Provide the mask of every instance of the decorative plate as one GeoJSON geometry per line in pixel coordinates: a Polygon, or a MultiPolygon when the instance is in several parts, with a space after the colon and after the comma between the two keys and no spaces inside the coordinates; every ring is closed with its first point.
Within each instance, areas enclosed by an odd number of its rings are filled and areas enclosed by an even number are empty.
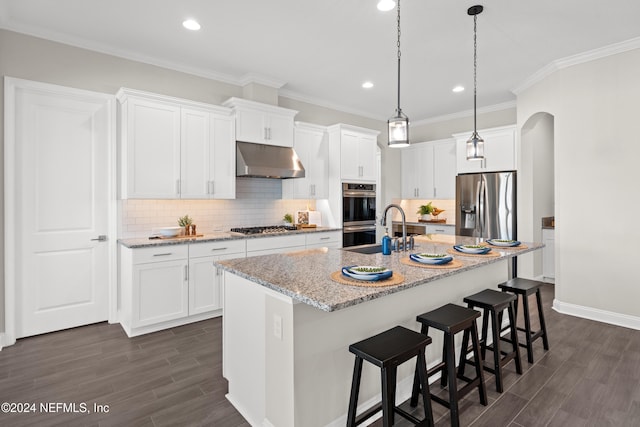
{"type": "Polygon", "coordinates": [[[440,254],[436,254],[422,253],[420,254],[410,254],[409,258],[413,261],[425,264],[434,265],[441,265],[446,264],[452,261],[453,259],[452,255],[440,254]]]}
{"type": "Polygon", "coordinates": [[[464,253],[473,254],[485,254],[491,251],[491,248],[481,245],[454,245],[453,247],[456,251],[464,253]]]}
{"type": "Polygon", "coordinates": [[[490,239],[486,242],[494,246],[513,247],[520,246],[521,242],[516,240],[496,239],[490,239]]]}
{"type": "Polygon", "coordinates": [[[376,281],[388,279],[392,276],[393,272],[385,267],[369,266],[349,266],[342,268],[342,273],[344,276],[358,280],[367,281],[376,281]]]}

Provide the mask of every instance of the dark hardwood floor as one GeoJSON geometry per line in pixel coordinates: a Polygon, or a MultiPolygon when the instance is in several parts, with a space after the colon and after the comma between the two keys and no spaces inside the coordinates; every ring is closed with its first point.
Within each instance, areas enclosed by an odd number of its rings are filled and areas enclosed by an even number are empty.
{"type": "MultiPolygon", "coordinates": [[[[98,324],[19,340],[15,345],[0,351],[0,402],[37,404],[36,413],[0,413],[0,426],[206,426],[231,427],[248,425],[224,397],[228,386],[221,373],[221,319],[218,318],[131,339],[127,338],[119,325],[98,324]],[[75,404],[77,411],[83,411],[83,402],[92,413],[69,413],[54,404],[75,404]],[[94,404],[109,406],[109,413],[94,413],[94,404]],[[53,412],[42,414],[39,403],[47,403],[53,412]]],[[[506,366],[504,394],[496,394],[493,377],[487,373],[489,407],[478,404],[477,393],[470,393],[461,404],[461,424],[465,426],[518,427],[550,426],[640,426],[640,332],[559,314],[550,309],[554,286],[547,285],[543,293],[551,350],[544,353],[540,340],[535,343],[535,364],[528,364],[523,352],[524,375],[516,375],[513,362],[506,366]]],[[[434,402],[433,406],[438,426],[447,426],[450,422],[446,409],[434,402]]],[[[398,416],[397,426],[411,425],[398,416]]]]}

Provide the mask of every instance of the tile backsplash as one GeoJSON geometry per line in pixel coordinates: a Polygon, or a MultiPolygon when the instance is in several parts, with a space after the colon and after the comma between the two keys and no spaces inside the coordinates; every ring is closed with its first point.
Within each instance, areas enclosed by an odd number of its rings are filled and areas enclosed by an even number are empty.
{"type": "Polygon", "coordinates": [[[315,209],[315,200],[282,200],[281,180],[251,178],[236,180],[236,199],[229,200],[122,200],[118,203],[121,222],[119,232],[120,238],[148,237],[153,229],[166,226],[177,226],[178,218],[188,214],[197,226],[197,233],[208,233],[218,231],[227,231],[233,227],[239,227],[280,224],[285,213],[295,214],[296,210],[315,209]]]}

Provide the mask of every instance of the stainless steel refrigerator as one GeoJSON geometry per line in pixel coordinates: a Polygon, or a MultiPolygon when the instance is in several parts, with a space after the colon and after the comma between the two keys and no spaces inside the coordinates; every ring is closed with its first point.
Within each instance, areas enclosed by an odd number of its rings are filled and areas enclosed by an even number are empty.
{"type": "Polygon", "coordinates": [[[470,236],[488,239],[517,239],[516,171],[499,172],[466,174],[458,175],[456,181],[456,235],[470,236]]]}

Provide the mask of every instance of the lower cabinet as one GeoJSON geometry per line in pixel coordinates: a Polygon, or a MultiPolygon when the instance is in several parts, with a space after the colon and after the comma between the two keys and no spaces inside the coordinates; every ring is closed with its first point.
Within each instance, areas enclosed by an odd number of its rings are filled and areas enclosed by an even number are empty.
{"type": "Polygon", "coordinates": [[[343,236],[341,231],[333,231],[331,232],[315,233],[306,235],[306,248],[308,249],[325,247],[332,248],[342,248],[342,240],[343,236]]]}
{"type": "Polygon", "coordinates": [[[213,265],[213,261],[226,258],[245,257],[245,241],[241,240],[223,241],[172,245],[132,249],[120,247],[120,321],[127,335],[131,337],[217,316],[222,315],[222,276],[213,265]]]}
{"type": "Polygon", "coordinates": [[[455,235],[455,226],[448,225],[426,224],[425,227],[425,234],[436,234],[455,235]]]}

